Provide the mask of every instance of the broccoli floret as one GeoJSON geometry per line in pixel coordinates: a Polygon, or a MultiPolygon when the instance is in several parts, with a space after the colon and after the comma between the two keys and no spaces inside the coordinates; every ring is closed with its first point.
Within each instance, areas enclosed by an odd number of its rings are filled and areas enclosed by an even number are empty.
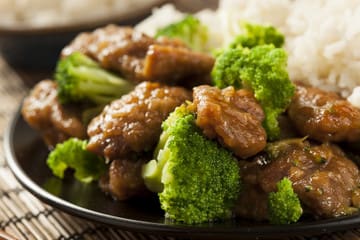
{"type": "Polygon", "coordinates": [[[234,49],[228,49],[222,52],[217,58],[212,73],[213,82],[217,87],[222,88],[229,86],[233,86],[236,88],[248,88],[254,91],[255,98],[258,100],[265,113],[265,118],[263,125],[267,133],[269,140],[274,140],[278,138],[280,134],[280,130],[277,119],[278,115],[285,111],[295,91],[295,86],[290,80],[286,67],[287,65],[287,56],[286,51],[280,48],[276,48],[272,45],[261,45],[251,49],[239,47],[234,49]]]}
{"type": "Polygon", "coordinates": [[[243,34],[238,35],[234,40],[229,46],[231,48],[243,47],[252,48],[256,46],[269,44],[273,44],[274,46],[279,48],[283,46],[285,40],[284,35],[272,26],[267,26],[252,24],[245,22],[242,24],[243,34]]]}
{"type": "Polygon", "coordinates": [[[133,84],[103,69],[93,60],[80,52],[76,52],[60,60],[59,61],[56,68],[55,76],[58,86],[58,96],[61,103],[78,102],[92,102],[96,104],[105,104],[127,93],[133,89],[133,84]]]}
{"type": "Polygon", "coordinates": [[[60,178],[64,178],[64,173],[66,169],[70,168],[75,170],[75,178],[83,182],[90,182],[99,178],[103,174],[106,169],[106,165],[104,159],[86,150],[87,142],[86,140],[82,140],[75,138],[70,138],[64,142],[56,145],[55,149],[48,154],[47,164],[52,171],[54,175],[60,178]]]}
{"type": "Polygon", "coordinates": [[[246,48],[240,48],[238,49],[230,49],[223,51],[217,56],[214,67],[211,73],[214,85],[220,88],[224,88],[229,86],[233,86],[234,88],[238,89],[243,87],[243,81],[240,77],[241,70],[246,66],[247,61],[250,50],[246,48]]]}
{"type": "Polygon", "coordinates": [[[292,182],[288,178],[284,178],[277,183],[277,191],[269,193],[268,201],[269,219],[272,224],[288,224],[293,223],[298,221],[301,216],[303,211],[301,206],[300,201],[297,195],[294,191],[292,187],[292,182]]]}
{"type": "Polygon", "coordinates": [[[171,38],[177,38],[181,40],[185,43],[192,49],[196,51],[206,51],[205,47],[208,41],[208,30],[206,26],[201,23],[199,19],[191,15],[187,15],[185,18],[178,22],[173,23],[158,30],[154,38],[157,38],[161,36],[165,36],[171,38]]]}
{"type": "Polygon", "coordinates": [[[224,149],[214,142],[205,138],[195,124],[195,115],[189,111],[185,104],[175,110],[163,124],[163,130],[156,153],[156,159],[144,165],[142,174],[146,184],[149,189],[159,193],[159,197],[162,209],[166,212],[166,216],[175,221],[190,224],[213,221],[219,219],[225,219],[231,217],[233,206],[240,190],[240,176],[237,161],[230,152],[224,149]]]}

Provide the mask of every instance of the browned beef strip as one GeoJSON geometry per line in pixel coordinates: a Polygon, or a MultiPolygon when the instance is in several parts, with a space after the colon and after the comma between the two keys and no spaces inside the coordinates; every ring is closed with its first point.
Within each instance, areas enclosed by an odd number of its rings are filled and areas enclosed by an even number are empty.
{"type": "Polygon", "coordinates": [[[174,81],[168,83],[174,83],[182,79],[182,86],[184,81],[186,82],[190,76],[207,76],[211,71],[214,61],[211,57],[203,53],[193,52],[186,48],[182,47],[176,47],[156,44],[149,46],[144,62],[144,66],[142,73],[145,78],[152,81],[158,81],[166,83],[169,81],[174,81]]]}
{"type": "Polygon", "coordinates": [[[246,158],[254,155],[263,150],[266,144],[266,133],[262,125],[262,121],[264,118],[264,113],[254,97],[252,92],[245,90],[235,90],[232,86],[221,90],[215,87],[203,85],[193,88],[194,105],[196,106],[197,116],[196,123],[203,131],[208,138],[212,139],[217,138],[219,142],[232,151],[238,156],[242,158],[246,158]]]}
{"type": "Polygon", "coordinates": [[[336,142],[345,141],[356,141],[360,140],[360,109],[353,106],[347,101],[334,93],[324,91],[313,87],[297,86],[296,93],[289,107],[288,112],[289,116],[300,133],[304,136],[308,136],[313,139],[320,141],[332,141],[336,142]]]}
{"type": "Polygon", "coordinates": [[[337,146],[330,144],[312,145],[299,139],[294,140],[286,140],[269,145],[269,150],[272,161],[268,164],[262,165],[257,162],[248,163],[244,162],[240,165],[245,185],[248,185],[263,190],[256,194],[247,194],[245,190],[240,195],[237,209],[244,208],[250,208],[242,211],[237,210],[237,214],[248,217],[255,212],[261,212],[264,216],[253,216],[254,218],[267,219],[267,213],[263,210],[268,201],[264,197],[263,193],[267,194],[276,190],[276,183],[285,177],[289,178],[292,181],[294,190],[297,194],[303,206],[315,217],[324,218],[335,217],[352,213],[359,207],[359,191],[360,177],[358,167],[350,160],[345,155],[337,146]],[[252,206],[239,205],[247,201],[262,203],[254,206],[259,209],[252,209],[252,206]]]}
{"type": "Polygon", "coordinates": [[[55,82],[50,80],[43,80],[34,87],[29,96],[26,97],[23,104],[21,112],[26,122],[33,128],[39,131],[42,135],[47,145],[53,147],[58,143],[62,142],[70,137],[75,137],[83,139],[86,138],[86,127],[82,124],[80,115],[79,106],[71,105],[63,105],[59,103],[57,96],[57,86],[55,82]]]}
{"type": "Polygon", "coordinates": [[[77,51],[84,53],[99,62],[102,67],[115,71],[119,73],[126,78],[135,82],[150,81],[161,82],[170,85],[178,85],[188,86],[187,80],[193,78],[202,79],[197,76],[204,76],[204,81],[209,74],[214,64],[214,58],[206,54],[193,52],[178,40],[170,40],[165,38],[155,39],[148,36],[129,27],[122,27],[110,25],[103,28],[100,28],[90,33],[82,33],[68,46],[63,49],[62,56],[66,56],[77,51]]]}
{"type": "Polygon", "coordinates": [[[142,165],[146,163],[146,160],[140,159],[127,159],[117,159],[112,161],[109,168],[108,173],[101,179],[100,184],[101,189],[106,192],[111,194],[115,198],[118,200],[126,200],[133,197],[137,197],[146,196],[150,194],[145,185],[141,173],[142,165]]]}
{"type": "Polygon", "coordinates": [[[130,153],[140,153],[146,151],[150,151],[156,144],[161,132],[161,124],[174,109],[185,101],[191,99],[191,95],[189,91],[183,88],[163,86],[158,83],[144,82],[137,86],[134,90],[120,99],[113,101],[110,105],[106,106],[101,114],[92,120],[88,127],[88,134],[90,137],[88,146],[88,150],[102,156],[111,159],[121,158],[130,153]]]}

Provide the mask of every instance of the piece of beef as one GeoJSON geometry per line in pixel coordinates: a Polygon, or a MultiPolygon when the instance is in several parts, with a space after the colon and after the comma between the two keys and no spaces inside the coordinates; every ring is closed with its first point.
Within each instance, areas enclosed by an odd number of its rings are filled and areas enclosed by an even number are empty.
{"type": "Polygon", "coordinates": [[[351,214],[359,207],[359,188],[360,180],[359,169],[352,161],[348,159],[340,148],[332,144],[313,145],[301,139],[293,139],[273,143],[268,146],[271,161],[268,164],[266,161],[242,162],[240,166],[243,179],[245,185],[251,186],[250,189],[262,189],[256,194],[249,194],[245,191],[240,194],[237,208],[237,215],[262,219],[267,219],[267,213],[263,210],[267,203],[267,194],[276,190],[276,183],[285,177],[289,178],[292,181],[294,190],[297,194],[304,208],[316,218],[325,218],[334,217],[351,214]],[[253,206],[242,205],[246,201],[259,203],[253,206]],[[252,213],[260,213],[264,214],[261,216],[256,216],[252,213]],[[245,210],[240,211],[241,208],[245,208],[245,210]]]}
{"type": "Polygon", "coordinates": [[[140,158],[134,159],[124,158],[126,159],[117,159],[112,161],[109,168],[108,172],[105,176],[101,178],[100,182],[100,186],[102,190],[110,194],[118,200],[125,200],[129,199],[133,197],[140,197],[150,195],[150,193],[145,186],[144,181],[141,175],[142,166],[146,163],[146,160],[140,158]]]}
{"type": "Polygon", "coordinates": [[[158,83],[144,82],[136,87],[133,91],[128,94],[121,97],[121,99],[113,101],[111,104],[105,107],[102,113],[91,121],[88,127],[89,143],[87,149],[92,152],[110,159],[122,158],[128,154],[145,152],[152,150],[157,143],[161,132],[161,124],[173,110],[187,100],[191,100],[191,95],[189,91],[183,88],[163,86],[158,83]]]}
{"type": "Polygon", "coordinates": [[[196,106],[197,116],[196,123],[203,131],[204,135],[211,139],[217,138],[221,144],[235,153],[238,157],[245,158],[252,156],[263,150],[266,144],[266,132],[262,126],[262,122],[264,118],[263,110],[254,97],[252,92],[247,90],[235,90],[232,86],[221,90],[215,87],[203,85],[193,88],[194,105],[196,106]]]}
{"type": "Polygon", "coordinates": [[[165,83],[171,85],[194,86],[194,84],[189,84],[188,81],[193,78],[206,80],[214,64],[214,58],[209,55],[192,51],[178,40],[172,40],[164,38],[156,39],[150,37],[129,27],[121,27],[113,25],[109,25],[98,29],[90,33],[83,33],[74,39],[70,45],[64,48],[62,52],[62,57],[67,56],[74,52],[79,51],[93,58],[104,68],[112,70],[117,72],[127,79],[132,80],[138,83],[144,81],[152,81],[165,83]]]}
{"type": "Polygon", "coordinates": [[[58,143],[62,142],[71,137],[76,137],[82,139],[86,138],[86,128],[82,122],[81,119],[79,106],[73,105],[63,105],[59,103],[57,96],[57,86],[55,82],[50,80],[44,80],[39,82],[25,99],[22,107],[21,112],[26,122],[33,128],[39,131],[43,137],[45,142],[49,147],[53,147],[58,143]]]}
{"type": "Polygon", "coordinates": [[[268,201],[268,194],[263,191],[258,185],[254,185],[248,184],[243,183],[242,192],[239,196],[234,209],[236,216],[247,219],[251,219],[257,221],[261,221],[268,220],[268,207],[267,203],[268,201]]]}
{"type": "Polygon", "coordinates": [[[360,140],[360,109],[353,106],[347,101],[335,93],[327,92],[313,87],[297,86],[296,93],[288,109],[288,114],[298,131],[304,136],[308,136],[313,139],[324,142],[325,141],[331,141],[335,142],[346,141],[351,141],[351,142],[360,140]]]}

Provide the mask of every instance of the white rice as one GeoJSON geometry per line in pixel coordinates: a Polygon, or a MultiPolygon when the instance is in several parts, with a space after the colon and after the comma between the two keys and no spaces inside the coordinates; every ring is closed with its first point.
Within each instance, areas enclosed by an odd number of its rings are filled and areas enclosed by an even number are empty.
{"type": "Polygon", "coordinates": [[[289,55],[289,71],[290,75],[293,80],[300,80],[322,88],[339,92],[344,96],[348,96],[354,88],[360,84],[360,24],[356,24],[360,22],[360,2],[356,0],[328,0],[306,1],[294,1],[291,13],[286,21],[288,32],[287,48],[289,55]]]}
{"type": "MultiPolygon", "coordinates": [[[[356,86],[360,86],[360,0],[298,0],[294,1],[288,0],[220,0],[219,9],[215,11],[205,10],[196,15],[209,27],[212,41],[209,43],[209,47],[220,47],[225,45],[241,32],[239,21],[247,21],[262,24],[270,24],[276,27],[286,35],[286,49],[288,53],[288,68],[290,76],[293,81],[301,81],[326,90],[336,91],[345,97],[352,96],[347,99],[354,105],[360,107],[360,88],[353,92],[356,86]]],[[[180,19],[184,16],[171,5],[167,5],[162,8],[155,10],[150,18],[138,25],[138,29],[152,35],[158,28],[180,19]]]]}

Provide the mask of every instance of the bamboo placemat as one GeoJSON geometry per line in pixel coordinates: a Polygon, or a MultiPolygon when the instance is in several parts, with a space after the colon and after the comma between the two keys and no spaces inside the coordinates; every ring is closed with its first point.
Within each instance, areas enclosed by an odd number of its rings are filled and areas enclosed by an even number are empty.
{"type": "MultiPolygon", "coordinates": [[[[56,239],[93,239],[106,240],[111,239],[130,240],[134,240],[138,239],[143,240],[177,240],[174,238],[161,236],[149,235],[113,228],[74,217],[62,212],[42,203],[27,191],[21,187],[7,166],[4,157],[4,152],[1,146],[0,150],[0,239],[6,239],[1,231],[11,235],[16,239],[34,240],[43,239],[49,240],[56,239]]],[[[2,147],[3,139],[3,133],[16,109],[29,89],[23,83],[19,77],[0,57],[0,143],[2,147]]],[[[307,238],[303,237],[293,237],[285,240],[325,240],[329,239],[338,240],[353,240],[360,239],[360,230],[347,231],[307,238]]]]}

